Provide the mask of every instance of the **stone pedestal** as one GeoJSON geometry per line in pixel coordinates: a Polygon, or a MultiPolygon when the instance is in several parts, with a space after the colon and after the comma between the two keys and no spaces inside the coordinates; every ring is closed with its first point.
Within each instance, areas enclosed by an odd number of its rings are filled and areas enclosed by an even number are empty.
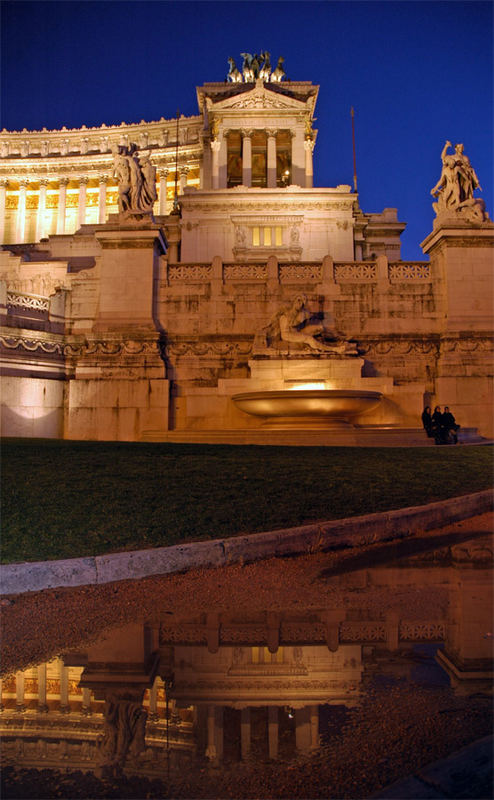
{"type": "Polygon", "coordinates": [[[494,223],[486,221],[477,224],[452,217],[437,218],[433,231],[420,245],[430,258],[432,275],[440,280],[444,287],[444,306],[447,311],[443,317],[439,356],[435,383],[436,393],[433,403],[450,406],[459,424],[478,427],[483,436],[494,436],[494,420],[492,414],[494,387],[492,364],[493,354],[492,334],[494,319],[494,223]]]}
{"type": "Polygon", "coordinates": [[[448,313],[444,323],[447,331],[492,330],[494,319],[494,273],[493,269],[494,247],[494,223],[487,221],[476,225],[453,218],[447,217],[437,220],[433,231],[421,244],[424,253],[429,256],[433,274],[444,277],[448,313]]]}
{"type": "Polygon", "coordinates": [[[125,226],[109,224],[96,230],[95,237],[101,246],[99,306],[93,330],[116,330],[141,328],[155,330],[156,318],[156,284],[159,277],[159,257],[166,252],[166,244],[163,233],[158,226],[150,224],[143,226],[125,226]]]}
{"type": "Polygon", "coordinates": [[[162,333],[157,311],[160,258],[166,251],[166,240],[160,228],[151,222],[142,224],[117,224],[112,220],[109,224],[96,228],[94,235],[101,247],[94,288],[94,317],[86,322],[88,329],[83,342],[75,342],[71,351],[74,378],[69,382],[64,436],[76,439],[139,440],[145,430],[151,429],[163,432],[168,431],[168,408],[169,386],[160,346],[162,333]]]}

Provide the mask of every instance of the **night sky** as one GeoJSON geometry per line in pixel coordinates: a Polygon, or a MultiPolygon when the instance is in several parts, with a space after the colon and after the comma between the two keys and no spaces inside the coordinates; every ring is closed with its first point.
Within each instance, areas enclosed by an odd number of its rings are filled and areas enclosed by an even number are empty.
{"type": "Polygon", "coordinates": [[[321,86],[316,111],[318,136],[314,157],[315,186],[353,185],[350,107],[355,107],[358,185],[363,211],[379,212],[385,207],[398,207],[399,219],[409,224],[402,238],[402,258],[423,258],[419,244],[432,229],[431,189],[441,172],[440,152],[446,139],[463,143],[480,181],[489,213],[493,216],[492,173],[493,156],[492,5],[488,2],[302,2],[161,2],[91,2],[40,1],[34,2],[2,2],[2,82],[1,127],[11,130],[90,126],[174,117],[178,108],[186,115],[197,114],[195,85],[225,79],[230,55],[241,68],[240,52],[270,51],[272,64],[283,54],[288,78],[311,81],[321,86]]]}

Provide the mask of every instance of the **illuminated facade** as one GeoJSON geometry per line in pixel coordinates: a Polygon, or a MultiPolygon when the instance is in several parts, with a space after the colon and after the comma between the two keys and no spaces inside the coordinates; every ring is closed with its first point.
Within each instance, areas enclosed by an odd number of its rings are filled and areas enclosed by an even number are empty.
{"type": "Polygon", "coordinates": [[[309,82],[289,82],[243,73],[243,80],[205,84],[197,89],[199,115],[149,123],[55,131],[0,133],[0,309],[2,313],[3,434],[134,440],[266,441],[261,422],[235,407],[231,396],[252,389],[264,391],[313,381],[331,389],[373,390],[384,397],[378,410],[355,422],[352,441],[332,435],[332,444],[373,443],[372,431],[408,431],[410,442],[423,443],[419,419],[424,404],[450,404],[464,428],[478,428],[483,435],[492,435],[492,222],[485,220],[436,226],[423,245],[430,260],[412,263],[400,261],[400,236],[405,226],[392,208],[373,215],[363,212],[350,185],[314,188],[312,156],[318,132],[312,128],[318,87],[309,82]],[[278,312],[298,295],[304,296],[309,313],[346,340],[352,340],[359,357],[325,356],[294,345],[271,352],[259,347],[260,336],[278,312]],[[130,142],[149,153],[156,173],[155,221],[129,228],[118,216],[118,187],[114,172],[114,152],[130,142]]]}

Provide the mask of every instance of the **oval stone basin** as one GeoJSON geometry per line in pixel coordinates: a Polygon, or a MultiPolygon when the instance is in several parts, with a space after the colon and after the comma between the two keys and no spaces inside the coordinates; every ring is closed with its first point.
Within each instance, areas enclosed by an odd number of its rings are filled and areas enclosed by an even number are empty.
{"type": "Polygon", "coordinates": [[[315,389],[313,390],[295,390],[261,391],[237,394],[232,397],[233,402],[241,410],[249,414],[266,418],[263,427],[309,428],[328,427],[340,428],[351,426],[352,418],[369,412],[377,407],[382,398],[382,393],[362,390],[345,390],[315,389]]]}

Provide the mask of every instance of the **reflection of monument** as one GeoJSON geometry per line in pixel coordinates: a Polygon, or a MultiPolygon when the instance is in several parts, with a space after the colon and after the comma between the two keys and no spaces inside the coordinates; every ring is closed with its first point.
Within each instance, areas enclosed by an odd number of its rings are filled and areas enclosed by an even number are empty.
{"type": "Polygon", "coordinates": [[[183,612],[169,616],[152,626],[135,623],[110,632],[95,643],[55,661],[5,677],[1,686],[3,714],[0,718],[4,761],[48,766],[63,762],[69,754],[74,767],[114,774],[121,770],[162,775],[166,769],[167,741],[172,762],[177,768],[195,755],[209,760],[290,757],[316,747],[336,706],[351,707],[358,703],[361,693],[379,669],[388,676],[414,678],[416,645],[439,645],[436,658],[457,693],[485,690],[492,682],[492,537],[484,536],[407,556],[399,561],[335,576],[342,604],[333,608],[278,611],[183,612]]]}
{"type": "MultiPolygon", "coordinates": [[[[265,50],[229,59],[228,80],[204,84],[197,89],[198,115],[149,123],[55,131],[0,133],[0,242],[0,300],[3,379],[3,434],[88,439],[261,442],[281,441],[281,432],[267,434],[261,418],[238,409],[231,397],[254,391],[282,391],[312,383],[325,390],[381,392],[383,400],[363,417],[353,417],[352,441],[320,429],[316,443],[429,443],[420,426],[423,405],[450,405],[468,440],[470,427],[492,436],[492,250],[494,227],[478,197],[479,180],[461,145],[443,147],[441,177],[434,188],[436,216],[433,231],[422,244],[429,261],[411,263],[400,259],[400,236],[405,227],[394,208],[365,214],[349,184],[321,189],[313,186],[313,151],[318,140],[314,124],[318,87],[307,81],[286,80],[283,57],[274,60],[265,50]]],[[[293,426],[282,441],[308,444],[306,429],[298,436],[293,426]]]]}

